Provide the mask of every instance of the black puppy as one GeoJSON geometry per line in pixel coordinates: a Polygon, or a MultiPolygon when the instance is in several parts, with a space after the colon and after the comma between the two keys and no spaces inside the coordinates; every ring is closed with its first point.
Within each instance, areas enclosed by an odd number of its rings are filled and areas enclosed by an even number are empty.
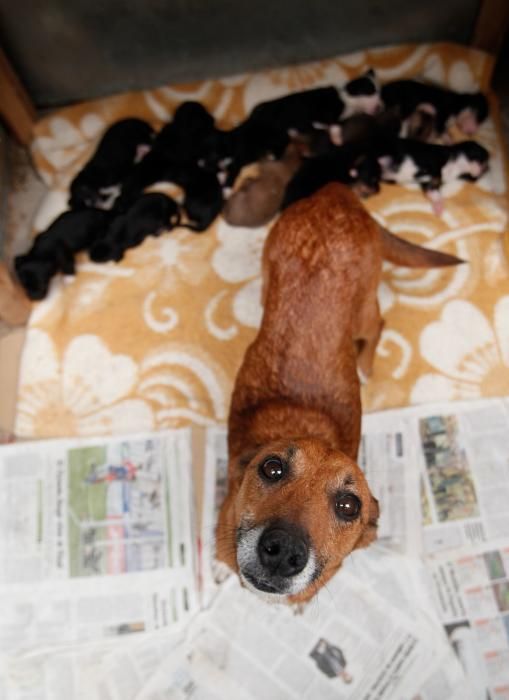
{"type": "Polygon", "coordinates": [[[185,194],[182,207],[186,214],[188,221],[181,225],[197,233],[205,231],[219,214],[224,204],[223,189],[218,180],[216,173],[204,170],[200,168],[185,171],[176,183],[183,187],[185,194]]]}
{"type": "Polygon", "coordinates": [[[284,209],[294,202],[311,195],[330,182],[339,182],[349,185],[359,196],[364,197],[375,194],[379,191],[381,175],[381,168],[376,158],[367,154],[363,147],[358,144],[350,144],[339,147],[335,147],[322,155],[305,159],[301,167],[287,186],[281,208],[284,209]]]}
{"type": "Polygon", "coordinates": [[[435,85],[412,80],[402,80],[389,83],[383,86],[381,92],[383,103],[388,110],[397,109],[403,122],[410,118],[418,110],[423,108],[434,115],[434,130],[438,136],[443,135],[451,122],[455,122],[459,129],[467,135],[473,135],[477,130],[479,126],[488,116],[488,100],[481,92],[469,93],[460,93],[435,85]]]}
{"type": "Polygon", "coordinates": [[[451,145],[442,145],[425,143],[408,139],[394,139],[382,145],[379,155],[379,162],[382,167],[382,179],[386,182],[401,184],[417,183],[430,200],[434,210],[439,216],[444,208],[440,192],[441,185],[457,179],[474,181],[481,177],[488,168],[489,152],[475,141],[466,141],[451,145]]]}
{"type": "Polygon", "coordinates": [[[206,148],[205,143],[211,139],[216,130],[213,118],[202,104],[189,100],[179,105],[171,122],[163,127],[156,137],[152,149],[144,158],[127,173],[121,184],[121,194],[115,205],[116,211],[126,211],[141,194],[145,188],[157,182],[168,181],[174,182],[185,171],[195,169],[206,148]]]}
{"type": "Polygon", "coordinates": [[[118,192],[119,185],[133,164],[142,157],[151,147],[154,131],[148,123],[139,119],[126,119],[113,124],[105,133],[101,139],[93,156],[71,183],[69,204],[72,208],[93,207],[107,209],[111,207],[113,199],[118,192]]]}
{"type": "Polygon", "coordinates": [[[87,249],[99,238],[104,235],[111,218],[111,213],[97,209],[84,209],[75,211],[69,211],[62,214],[49,226],[47,230],[37,235],[32,246],[28,252],[15,258],[14,265],[19,280],[31,300],[41,300],[46,296],[51,279],[56,273],[75,274],[74,253],[87,249]]]}
{"type": "Polygon", "coordinates": [[[140,245],[147,236],[152,235],[156,236],[177,226],[180,221],[179,209],[177,204],[172,198],[160,193],[148,193],[141,196],[126,212],[115,217],[104,236],[95,242],[90,249],[90,257],[94,262],[120,261],[127,249],[140,245]]]}

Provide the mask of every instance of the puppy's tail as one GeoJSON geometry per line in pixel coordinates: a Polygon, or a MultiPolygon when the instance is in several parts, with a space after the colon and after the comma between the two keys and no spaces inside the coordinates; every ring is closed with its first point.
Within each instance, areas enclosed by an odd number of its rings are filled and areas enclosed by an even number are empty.
{"type": "Polygon", "coordinates": [[[380,225],[380,230],[382,245],[382,254],[383,258],[397,265],[415,268],[421,267],[426,268],[451,266],[456,265],[463,264],[465,261],[455,256],[426,248],[416,245],[396,236],[380,225]]]}

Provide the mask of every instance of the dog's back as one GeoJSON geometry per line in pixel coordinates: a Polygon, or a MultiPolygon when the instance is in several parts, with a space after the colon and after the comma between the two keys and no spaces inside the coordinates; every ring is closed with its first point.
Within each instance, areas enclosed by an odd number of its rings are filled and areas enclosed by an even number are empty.
{"type": "Polygon", "coordinates": [[[360,403],[355,338],[363,335],[363,325],[372,323],[365,313],[378,317],[376,294],[381,268],[381,241],[378,226],[347,187],[332,183],[313,196],[288,208],[272,228],[264,250],[264,316],[258,336],[250,347],[237,377],[230,417],[230,438],[241,437],[244,429],[238,430],[249,406],[283,399],[328,416],[334,424],[337,443],[344,452],[355,457],[359,438],[360,403]]]}

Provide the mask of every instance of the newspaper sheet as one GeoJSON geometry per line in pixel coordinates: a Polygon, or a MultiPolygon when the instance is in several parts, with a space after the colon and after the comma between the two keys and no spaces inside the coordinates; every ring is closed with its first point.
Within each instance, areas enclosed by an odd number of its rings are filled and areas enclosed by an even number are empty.
{"type": "Polygon", "coordinates": [[[509,696],[509,537],[502,541],[487,543],[452,554],[441,554],[428,561],[431,578],[433,597],[451,644],[463,664],[471,685],[478,698],[489,697],[493,700],[507,700],[509,696]]]}
{"type": "Polygon", "coordinates": [[[235,575],[226,580],[224,569],[214,561],[214,528],[227,483],[226,429],[208,428],[205,441],[203,507],[198,542],[201,594],[197,591],[191,488],[191,435],[185,431],[115,440],[80,441],[8,446],[0,452],[0,653],[0,698],[11,700],[121,700],[305,698],[371,700],[487,700],[509,700],[509,605],[508,601],[509,542],[495,543],[509,520],[509,404],[501,399],[460,404],[440,404],[366,416],[359,460],[381,505],[379,543],[349,556],[339,573],[299,615],[286,606],[269,605],[241,588],[235,575]],[[192,617],[201,599],[202,612],[192,617]]]}
{"type": "Polygon", "coordinates": [[[210,603],[218,588],[218,584],[228,575],[228,571],[215,560],[215,531],[219,510],[227,492],[227,468],[228,462],[227,435],[226,426],[207,428],[205,447],[204,472],[204,494],[202,510],[202,522],[200,536],[202,602],[205,607],[210,603]]]}
{"type": "Polygon", "coordinates": [[[105,440],[55,441],[4,446],[0,453],[0,652],[15,653],[42,646],[67,644],[120,636],[167,627],[188,616],[198,608],[190,462],[190,431],[176,431],[172,433],[105,440]]]}
{"type": "Polygon", "coordinates": [[[379,501],[380,513],[378,532],[379,540],[396,551],[414,554],[421,550],[421,530],[419,516],[419,473],[415,465],[415,451],[408,428],[408,422],[403,411],[389,411],[384,413],[364,415],[362,422],[362,434],[358,462],[365,474],[371,490],[379,501]]]}
{"type": "Polygon", "coordinates": [[[426,589],[420,590],[419,576],[412,576],[416,587],[411,616],[400,610],[394,594],[402,583],[397,564],[404,561],[388,552],[379,556],[377,568],[385,573],[383,583],[374,591],[369,570],[364,570],[364,580],[355,574],[364,569],[366,555],[360,555],[354,565],[342,571],[299,615],[285,605],[268,604],[240,587],[237,579],[232,577],[222,588],[210,611],[195,618],[191,624],[186,643],[178,656],[171,655],[139,696],[140,700],[159,700],[163,698],[214,698],[228,700],[235,698],[301,699],[410,700],[427,684],[429,689],[419,697],[440,700],[455,697],[455,688],[461,688],[461,698],[473,698],[464,684],[464,675],[449,646],[437,619],[420,607],[427,598],[426,589]]]}
{"type": "Polygon", "coordinates": [[[408,554],[433,554],[499,538],[509,533],[509,399],[491,399],[468,402],[434,404],[368,415],[363,418],[363,432],[359,460],[372,490],[380,502],[379,539],[388,545],[408,554]]]}
{"type": "Polygon", "coordinates": [[[445,404],[413,410],[414,417],[411,426],[411,439],[418,448],[418,467],[420,471],[422,488],[423,544],[425,554],[430,554],[497,539],[509,534],[509,400],[486,400],[461,404],[445,404]]]}
{"type": "Polygon", "coordinates": [[[42,649],[37,653],[11,657],[4,662],[3,672],[0,676],[0,698],[11,700],[133,700],[158,670],[162,662],[168,655],[177,653],[185,638],[182,622],[172,628],[149,634],[118,638],[113,641],[109,641],[42,649]]]}

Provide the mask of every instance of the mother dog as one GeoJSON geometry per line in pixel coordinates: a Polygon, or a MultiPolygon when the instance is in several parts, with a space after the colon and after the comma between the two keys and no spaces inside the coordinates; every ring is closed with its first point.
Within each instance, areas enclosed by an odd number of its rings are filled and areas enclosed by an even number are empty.
{"type": "Polygon", "coordinates": [[[383,324],[376,299],[383,259],[409,267],[434,267],[461,263],[458,258],[412,245],[382,229],[347,187],[336,182],[288,208],[270,231],[263,254],[264,314],[259,334],[248,349],[236,379],[229,416],[228,435],[229,459],[228,492],[220,513],[217,531],[217,557],[237,572],[245,586],[268,599],[298,603],[308,601],[334,573],[352,550],[369,545],[376,537],[379,507],[356,460],[359,443],[361,418],[360,385],[357,369],[369,376],[383,324]]]}

